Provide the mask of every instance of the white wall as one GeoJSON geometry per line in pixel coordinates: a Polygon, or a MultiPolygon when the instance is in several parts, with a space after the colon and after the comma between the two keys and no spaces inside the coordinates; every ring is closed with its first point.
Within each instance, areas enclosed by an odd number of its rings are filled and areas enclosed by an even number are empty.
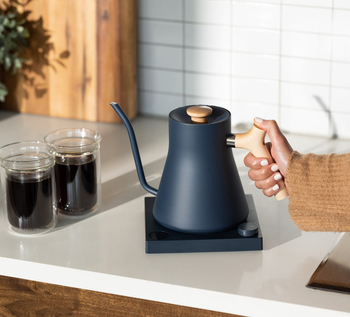
{"type": "Polygon", "coordinates": [[[141,113],[167,116],[171,110],[180,106],[201,103],[221,106],[231,110],[233,125],[251,123],[255,116],[276,119],[285,131],[326,136],[332,136],[336,133],[340,138],[350,138],[350,0],[258,0],[254,1],[234,0],[139,0],[139,105],[141,113]]]}

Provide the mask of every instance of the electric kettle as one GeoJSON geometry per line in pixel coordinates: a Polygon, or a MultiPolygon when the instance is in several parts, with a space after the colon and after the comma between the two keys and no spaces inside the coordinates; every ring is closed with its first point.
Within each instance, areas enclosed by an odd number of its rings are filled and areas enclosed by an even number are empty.
{"type": "MultiPolygon", "coordinates": [[[[200,105],[192,106],[184,106],[171,111],[169,115],[169,147],[165,165],[158,190],[150,186],[146,181],[134,132],[131,123],[119,105],[114,102],[110,104],[120,117],[127,129],[140,182],[144,189],[156,197],[153,210],[153,215],[157,222],[168,229],[189,234],[201,234],[221,232],[238,226],[246,220],[249,210],[244,192],[234,159],[231,147],[244,148],[252,152],[254,156],[271,158],[264,142],[266,132],[254,126],[249,132],[242,134],[231,134],[231,115],[229,111],[221,107],[200,105]]],[[[280,191],[275,195],[278,200],[287,197],[287,192],[280,183],[280,191]]]]}

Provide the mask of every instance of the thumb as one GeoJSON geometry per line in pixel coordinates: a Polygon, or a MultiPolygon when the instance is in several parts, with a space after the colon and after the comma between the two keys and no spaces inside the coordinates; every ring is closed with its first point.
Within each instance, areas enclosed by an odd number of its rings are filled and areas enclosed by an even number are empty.
{"type": "Polygon", "coordinates": [[[274,159],[283,175],[286,175],[286,170],[288,162],[289,157],[293,150],[286,138],[282,133],[276,121],[274,120],[266,120],[259,118],[255,118],[254,123],[260,128],[266,131],[270,139],[271,143],[271,155],[273,159],[274,159]]]}
{"type": "Polygon", "coordinates": [[[276,145],[281,142],[282,142],[282,139],[285,139],[284,135],[282,134],[276,121],[274,120],[265,120],[261,118],[257,117],[255,118],[254,119],[254,123],[260,128],[266,131],[267,131],[268,134],[272,144],[276,145]]]}

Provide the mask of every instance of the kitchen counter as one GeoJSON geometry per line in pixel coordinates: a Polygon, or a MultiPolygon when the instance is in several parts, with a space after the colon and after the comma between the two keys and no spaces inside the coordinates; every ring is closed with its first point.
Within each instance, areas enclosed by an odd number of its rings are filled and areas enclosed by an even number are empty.
{"type": "MultiPolygon", "coordinates": [[[[73,127],[83,127],[98,130],[102,135],[101,151],[102,205],[100,211],[92,215],[79,218],[59,217],[57,227],[50,233],[35,237],[16,236],[8,232],[4,226],[0,226],[0,275],[155,301],[247,316],[350,316],[350,295],[309,289],[304,286],[338,237],[340,233],[308,233],[300,231],[290,219],[288,212],[288,199],[279,202],[265,197],[249,179],[243,161],[246,151],[237,149],[233,150],[240,177],[246,194],[252,194],[258,215],[263,236],[264,251],[172,254],[145,254],[144,198],[150,196],[139,184],[126,130],[124,125],[89,122],[24,114],[16,114],[0,111],[0,146],[13,142],[32,139],[42,140],[47,133],[57,129],[73,127]]],[[[168,144],[166,119],[139,117],[133,122],[147,179],[151,185],[157,188],[165,161],[168,144]]],[[[332,152],[343,153],[350,152],[350,142],[346,140],[334,140],[318,137],[287,135],[292,146],[300,152],[328,153],[332,152]]],[[[4,222],[2,212],[0,222],[4,222]]]]}

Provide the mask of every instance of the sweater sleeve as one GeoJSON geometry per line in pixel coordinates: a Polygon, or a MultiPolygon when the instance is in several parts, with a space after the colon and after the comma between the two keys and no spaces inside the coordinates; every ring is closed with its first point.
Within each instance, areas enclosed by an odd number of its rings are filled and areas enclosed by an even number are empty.
{"type": "Polygon", "coordinates": [[[350,231],[350,154],[338,154],[320,155],[310,154],[302,155],[294,150],[289,159],[286,178],[289,195],[289,211],[292,219],[302,231],[328,231],[339,232],[350,231]]]}

